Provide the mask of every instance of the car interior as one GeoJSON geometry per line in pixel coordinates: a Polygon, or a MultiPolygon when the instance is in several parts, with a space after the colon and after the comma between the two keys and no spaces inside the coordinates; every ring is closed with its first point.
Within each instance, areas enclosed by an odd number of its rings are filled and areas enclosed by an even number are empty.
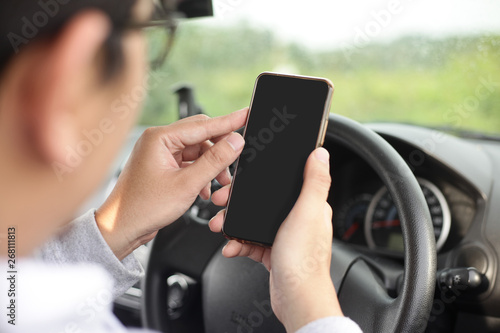
{"type": "MultiPolygon", "coordinates": [[[[254,80],[260,72],[270,71],[327,77],[335,84],[335,91],[324,144],[331,157],[332,186],[328,200],[334,212],[331,274],[344,314],[358,323],[364,332],[395,332],[395,327],[407,327],[409,331],[442,332],[500,332],[500,159],[500,4],[488,0],[451,2],[369,1],[353,4],[315,0],[307,3],[298,1],[189,0],[180,2],[178,9],[179,26],[173,50],[165,66],[152,75],[162,82],[150,91],[140,123],[133,131],[101,188],[82,208],[97,207],[111,191],[136,141],[148,126],[164,125],[181,118],[201,113],[218,116],[249,105],[254,80]]],[[[114,301],[114,312],[126,326],[151,328],[163,332],[286,332],[272,312],[269,301],[269,274],[264,267],[247,258],[226,259],[220,250],[227,241],[222,235],[210,233],[207,222],[222,208],[199,198],[179,220],[160,231],[154,240],[136,250],[135,254],[145,268],[145,278],[114,301]]],[[[212,192],[221,187],[214,179],[212,192]]]]}

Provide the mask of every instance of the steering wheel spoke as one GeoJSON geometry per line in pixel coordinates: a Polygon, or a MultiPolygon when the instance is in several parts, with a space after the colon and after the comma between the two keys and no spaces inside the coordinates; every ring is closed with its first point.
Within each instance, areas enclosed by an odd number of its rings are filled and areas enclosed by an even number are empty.
{"type": "Polygon", "coordinates": [[[354,320],[362,326],[372,326],[376,332],[384,332],[383,326],[387,319],[396,314],[398,302],[396,298],[397,292],[403,273],[403,267],[389,260],[375,260],[369,256],[358,251],[353,247],[334,239],[332,247],[331,275],[338,295],[340,304],[344,314],[354,320]]]}
{"type": "Polygon", "coordinates": [[[396,300],[389,296],[381,280],[364,260],[356,260],[350,267],[345,277],[338,297],[344,314],[354,320],[362,327],[371,326],[375,332],[384,332],[384,325],[390,318],[395,316],[396,309],[393,305],[396,300]]]}

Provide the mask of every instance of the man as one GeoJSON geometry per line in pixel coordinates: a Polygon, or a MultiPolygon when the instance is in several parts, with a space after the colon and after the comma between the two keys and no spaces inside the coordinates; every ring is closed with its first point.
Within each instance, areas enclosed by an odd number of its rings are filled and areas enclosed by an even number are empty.
{"type": "MultiPolygon", "coordinates": [[[[0,47],[0,175],[1,266],[8,279],[1,278],[1,301],[6,314],[0,322],[1,332],[122,332],[126,329],[112,316],[110,308],[113,297],[130,287],[142,275],[142,269],[131,253],[139,246],[153,239],[159,229],[176,220],[189,208],[197,196],[210,197],[209,183],[215,178],[225,187],[211,196],[215,204],[226,205],[230,180],[227,168],[241,152],[244,142],[242,137],[234,131],[244,125],[247,108],[213,120],[203,115],[188,118],[170,125],[148,129],[137,143],[131,157],[110,197],[97,211],[93,210],[65,226],[81,203],[99,185],[136,118],[140,105],[117,106],[117,101],[144,84],[146,68],[144,36],[138,27],[147,26],[153,7],[153,0],[42,0],[38,2],[26,0],[4,0],[0,6],[0,32],[2,36],[0,47]],[[90,311],[86,304],[92,300],[102,311],[90,311]],[[31,257],[40,245],[42,261],[31,257]],[[57,233],[56,238],[42,245],[57,233]]],[[[272,250],[231,242],[222,250],[227,257],[246,256],[264,263],[271,273],[271,295],[273,310],[289,332],[331,331],[344,327],[352,332],[358,331],[357,326],[343,316],[329,274],[330,246],[320,246],[323,252],[321,263],[316,270],[306,272],[294,271],[300,262],[320,244],[331,244],[331,209],[326,201],[330,182],[328,152],[317,148],[306,163],[302,194],[279,232],[272,250]],[[303,274],[308,283],[300,288],[291,287],[283,271],[303,274]]],[[[213,232],[220,232],[223,217],[219,213],[209,224],[213,232]]]]}

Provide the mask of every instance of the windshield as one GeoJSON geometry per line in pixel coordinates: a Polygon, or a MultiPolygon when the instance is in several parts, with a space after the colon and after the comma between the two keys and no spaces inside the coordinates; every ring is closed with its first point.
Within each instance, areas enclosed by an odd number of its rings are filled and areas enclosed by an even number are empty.
{"type": "Polygon", "coordinates": [[[361,122],[402,122],[427,126],[472,131],[495,135],[500,133],[500,2],[489,0],[420,1],[400,0],[327,1],[315,0],[302,1],[260,0],[219,0],[214,2],[215,17],[181,21],[174,47],[166,63],[161,69],[160,84],[150,91],[142,119],[143,124],[165,124],[178,119],[177,99],[171,90],[179,83],[189,83],[195,90],[196,99],[205,112],[212,116],[221,115],[249,105],[255,79],[260,72],[269,71],[326,77],[334,83],[335,90],[331,112],[347,116],[361,122]]]}

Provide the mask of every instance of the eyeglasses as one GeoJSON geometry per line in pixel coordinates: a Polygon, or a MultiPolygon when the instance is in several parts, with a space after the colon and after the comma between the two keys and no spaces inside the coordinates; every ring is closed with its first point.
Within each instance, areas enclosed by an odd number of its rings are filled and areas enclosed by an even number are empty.
{"type": "Polygon", "coordinates": [[[148,0],[153,2],[154,7],[153,12],[149,21],[141,22],[133,22],[128,25],[129,28],[136,29],[144,29],[148,40],[148,57],[150,69],[156,70],[162,67],[173,45],[174,38],[178,23],[175,11],[170,9],[165,4],[166,0],[148,0]]]}

